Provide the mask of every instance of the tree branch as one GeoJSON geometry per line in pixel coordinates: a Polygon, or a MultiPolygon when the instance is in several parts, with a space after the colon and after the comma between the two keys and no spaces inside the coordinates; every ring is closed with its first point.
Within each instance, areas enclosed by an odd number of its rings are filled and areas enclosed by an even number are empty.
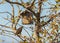
{"type": "Polygon", "coordinates": [[[9,12],[0,12],[1,13],[7,13],[11,16],[13,15],[9,12]]]}
{"type": "Polygon", "coordinates": [[[7,36],[12,38],[19,42],[18,40],[13,37],[8,35],[3,35],[2,33],[3,36],[7,36]]]}
{"type": "Polygon", "coordinates": [[[57,17],[59,15],[60,15],[60,14],[55,14],[56,15],[53,14],[48,16],[46,16],[50,18],[48,21],[41,25],[42,27],[46,25],[50,22],[53,21],[54,17],[57,17]]]}
{"type": "Polygon", "coordinates": [[[11,27],[4,25],[0,24],[0,26],[7,28],[11,28],[11,27]]]}
{"type": "Polygon", "coordinates": [[[12,31],[4,30],[0,28],[0,30],[8,32],[15,33],[12,31]]]}
{"type": "Polygon", "coordinates": [[[15,4],[23,6],[25,8],[34,14],[35,17],[36,15],[37,14],[33,11],[31,10],[33,9],[28,9],[27,6],[26,6],[21,3],[17,2],[13,2],[6,0],[4,0],[11,4],[15,4]]]}
{"type": "Polygon", "coordinates": [[[39,16],[41,12],[42,2],[41,1],[43,0],[38,0],[38,14],[39,16]]]}
{"type": "MultiPolygon", "coordinates": [[[[21,17],[20,15],[21,11],[19,7],[19,5],[17,5],[18,9],[18,13],[17,20],[15,22],[15,27],[17,25],[21,17]]],[[[16,0],[16,1],[17,1],[18,0],[16,0]]],[[[21,1],[22,1],[23,0],[21,0],[21,1]]]]}
{"type": "MultiPolygon", "coordinates": [[[[5,31],[14,33],[15,34],[13,31],[11,31],[0,29],[1,30],[5,31]]],[[[17,35],[20,39],[24,41],[21,37],[20,35],[17,35]]],[[[8,35],[7,34],[7,36],[8,36],[8,35]]],[[[12,37],[12,36],[11,35],[11,37],[12,37]]],[[[15,39],[15,38],[14,37],[14,39],[15,39]]]]}
{"type": "Polygon", "coordinates": [[[36,0],[33,0],[33,1],[30,6],[31,8],[33,6],[36,0]]]}
{"type": "Polygon", "coordinates": [[[10,22],[11,22],[10,19],[2,17],[4,19],[9,21],[10,22]]]}

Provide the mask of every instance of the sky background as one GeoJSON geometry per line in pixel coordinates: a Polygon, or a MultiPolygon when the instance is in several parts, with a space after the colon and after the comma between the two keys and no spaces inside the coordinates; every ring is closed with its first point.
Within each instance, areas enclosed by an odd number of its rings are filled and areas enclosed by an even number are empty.
{"type": "MultiPolygon", "coordinates": [[[[19,42],[14,39],[10,37],[6,36],[0,35],[0,43],[12,43],[13,40],[15,42],[13,43],[17,43],[19,42]],[[4,42],[2,42],[3,39],[4,42]]],[[[0,4],[0,12],[3,12],[6,12],[7,11],[11,13],[11,7],[9,3],[5,2],[4,4],[0,4]]],[[[9,21],[4,20],[2,17],[7,17],[8,14],[6,13],[1,14],[1,13],[0,14],[0,24],[5,24],[9,21]]],[[[50,6],[47,2],[49,2],[53,4],[57,4],[53,1],[55,0],[48,0],[48,1],[44,3],[46,5],[41,7],[47,8],[51,7],[50,6]]],[[[42,11],[41,16],[46,15],[50,14],[49,13],[48,10],[49,12],[49,9],[45,9],[43,10],[42,11]]],[[[15,15],[17,15],[18,11],[17,13],[18,9],[16,5],[14,5],[15,11],[15,15]]],[[[22,34],[25,35],[27,35],[28,36],[26,32],[23,30],[22,34]]],[[[19,38],[15,36],[12,37],[16,37],[17,40],[19,40],[19,38]]],[[[24,0],[25,2],[29,0],[24,0]]],[[[10,23],[7,25],[12,25],[10,23]]],[[[29,31],[30,34],[33,33],[29,31]]],[[[1,3],[3,1],[1,0],[0,0],[1,3]]],[[[21,9],[25,10],[22,8],[21,8],[21,9]]],[[[16,0],[12,0],[14,1],[16,0]]],[[[25,27],[27,27],[26,25],[25,27]]],[[[29,28],[27,29],[29,30],[29,28]]],[[[9,15],[9,17],[10,17],[10,16],[9,15]]],[[[21,21],[20,22],[21,24],[21,21]]],[[[32,25],[31,24],[31,26],[32,26],[32,25]]],[[[34,25],[33,24],[33,26],[34,26],[34,25]]],[[[0,28],[1,28],[1,27],[0,26],[0,28]]],[[[8,30],[9,30],[9,29],[8,28],[8,30]]]]}

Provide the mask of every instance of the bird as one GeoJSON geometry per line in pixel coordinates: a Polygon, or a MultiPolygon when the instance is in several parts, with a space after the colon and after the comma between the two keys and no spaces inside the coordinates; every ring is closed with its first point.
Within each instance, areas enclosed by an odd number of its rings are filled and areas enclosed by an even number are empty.
{"type": "Polygon", "coordinates": [[[23,26],[22,26],[17,29],[15,34],[17,34],[15,35],[21,34],[23,26]]]}

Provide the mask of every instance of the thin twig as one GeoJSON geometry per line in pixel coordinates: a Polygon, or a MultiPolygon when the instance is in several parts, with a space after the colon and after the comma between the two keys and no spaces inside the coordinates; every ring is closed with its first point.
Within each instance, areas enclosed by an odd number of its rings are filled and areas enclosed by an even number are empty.
{"type": "Polygon", "coordinates": [[[26,29],[24,29],[27,33],[29,35],[30,37],[30,35],[26,29]]]}
{"type": "Polygon", "coordinates": [[[11,22],[8,18],[2,17],[4,19],[9,21],[10,22],[11,22]]]}
{"type": "Polygon", "coordinates": [[[11,36],[7,35],[3,34],[5,35],[1,34],[4,36],[7,36],[12,38],[19,42],[20,41],[11,36]]]}
{"type": "Polygon", "coordinates": [[[36,14],[32,9],[28,9],[26,6],[21,3],[17,2],[13,2],[6,0],[4,0],[11,4],[15,4],[23,6],[25,8],[34,14],[35,17],[36,15],[36,14]]]}
{"type": "Polygon", "coordinates": [[[11,27],[4,25],[0,24],[0,26],[7,28],[11,28],[11,27]]]}
{"type": "Polygon", "coordinates": [[[0,12],[1,13],[7,13],[11,16],[13,15],[11,13],[6,11],[7,12],[0,12]]]}

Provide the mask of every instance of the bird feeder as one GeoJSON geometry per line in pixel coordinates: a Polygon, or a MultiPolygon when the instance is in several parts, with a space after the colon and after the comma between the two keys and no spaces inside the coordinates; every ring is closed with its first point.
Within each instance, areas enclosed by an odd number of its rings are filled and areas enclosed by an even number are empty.
{"type": "Polygon", "coordinates": [[[23,11],[21,15],[22,17],[22,24],[26,24],[24,25],[29,24],[33,24],[32,17],[33,17],[32,13],[26,10],[24,12],[23,11]]]}

